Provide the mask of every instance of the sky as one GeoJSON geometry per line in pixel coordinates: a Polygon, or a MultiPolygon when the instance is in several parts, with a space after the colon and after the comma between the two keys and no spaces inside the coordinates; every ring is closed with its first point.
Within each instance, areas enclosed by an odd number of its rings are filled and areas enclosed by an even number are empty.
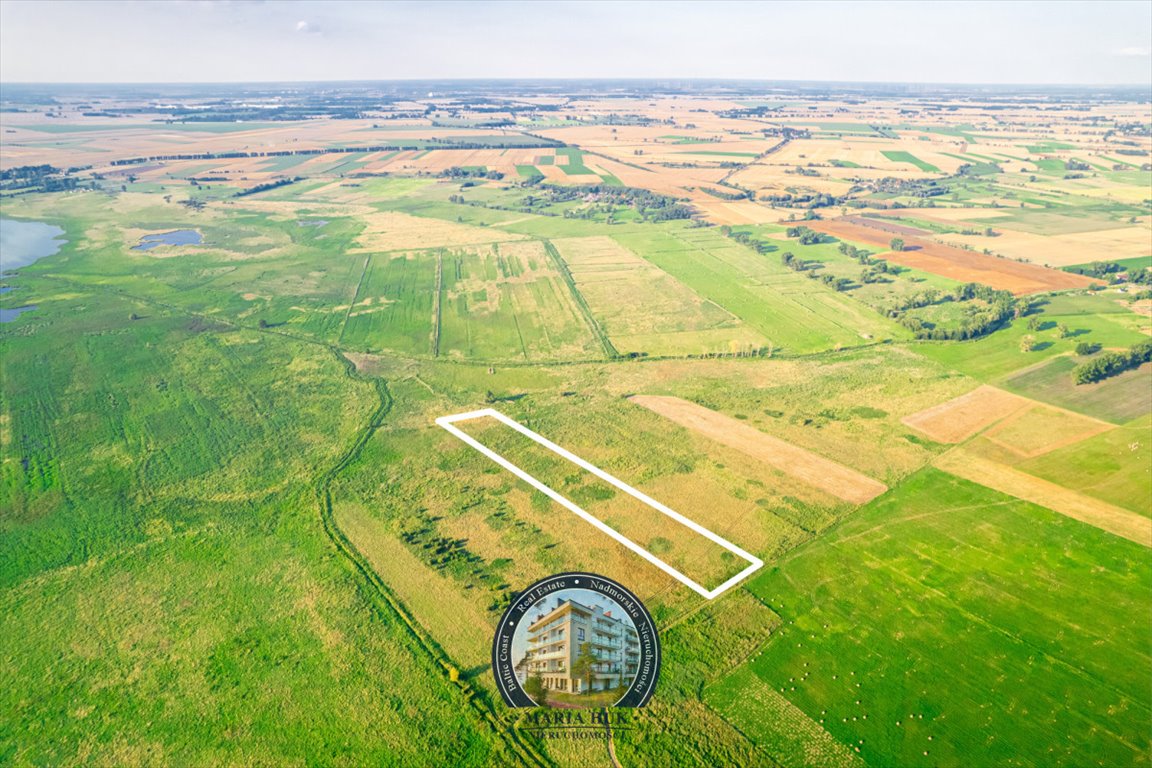
{"type": "Polygon", "coordinates": [[[1152,3],[1145,0],[948,1],[918,2],[911,0],[776,2],[584,0],[371,2],[367,0],[0,0],[0,82],[253,82],[491,78],[708,78],[878,82],[1068,84],[1152,84],[1152,3]]]}

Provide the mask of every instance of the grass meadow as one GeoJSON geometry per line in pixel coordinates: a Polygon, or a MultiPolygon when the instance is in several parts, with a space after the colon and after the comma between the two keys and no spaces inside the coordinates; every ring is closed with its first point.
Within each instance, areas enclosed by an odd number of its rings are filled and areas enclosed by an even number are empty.
{"type": "Polygon", "coordinates": [[[0,337],[5,373],[1,406],[4,461],[0,466],[0,653],[10,677],[0,700],[5,723],[20,725],[0,731],[0,759],[11,765],[292,763],[374,762],[385,766],[499,763],[502,748],[480,721],[463,712],[450,689],[422,683],[443,674],[419,650],[400,619],[372,608],[355,573],[333,557],[316,508],[314,478],[339,460],[374,407],[373,386],[348,377],[345,364],[323,346],[224,325],[110,289],[25,274],[18,289],[39,303],[35,319],[0,337]],[[413,741],[413,728],[441,731],[435,747],[413,741]]]}
{"type": "MultiPolygon", "coordinates": [[[[913,766],[999,764],[1029,753],[1047,765],[1140,764],[1149,748],[1145,723],[1152,705],[1146,681],[1152,662],[1152,646],[1146,632],[1146,605],[1152,597],[1152,573],[1143,547],[1084,527],[1037,507],[927,469],[815,543],[792,552],[748,587],[782,617],[784,625],[750,667],[759,679],[793,703],[845,745],[858,746],[865,761],[913,766]],[[1093,703],[1091,708],[1070,707],[1070,701],[1093,703]]],[[[718,684],[713,698],[722,704],[728,685],[742,691],[757,683],[739,675],[718,684]]]]}

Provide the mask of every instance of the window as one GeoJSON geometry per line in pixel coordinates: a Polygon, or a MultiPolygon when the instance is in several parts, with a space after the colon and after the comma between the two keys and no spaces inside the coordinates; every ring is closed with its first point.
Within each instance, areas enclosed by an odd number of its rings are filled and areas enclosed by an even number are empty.
{"type": "Polygon", "coordinates": [[[585,630],[582,628],[577,628],[578,636],[578,641],[585,641],[585,630]]]}

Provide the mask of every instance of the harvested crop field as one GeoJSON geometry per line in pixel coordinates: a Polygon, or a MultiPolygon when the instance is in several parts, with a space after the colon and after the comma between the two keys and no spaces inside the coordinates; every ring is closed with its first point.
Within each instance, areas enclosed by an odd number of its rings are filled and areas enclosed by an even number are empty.
{"type": "Polygon", "coordinates": [[[1061,409],[1042,405],[1037,405],[1010,416],[983,435],[996,445],[1024,458],[1033,458],[1057,449],[1068,446],[1115,428],[1112,424],[1061,409]]]}
{"type": "Polygon", "coordinates": [[[966,394],[903,418],[902,423],[920,432],[936,442],[954,444],[962,442],[997,422],[1025,409],[1031,403],[1027,399],[988,385],[984,385],[966,394]]]}
{"type": "Polygon", "coordinates": [[[524,239],[522,235],[505,232],[497,229],[477,227],[436,219],[419,217],[397,212],[381,212],[365,217],[367,225],[358,241],[359,248],[352,252],[375,252],[412,250],[434,247],[452,247],[524,239]]]}
{"type": "Polygon", "coordinates": [[[571,273],[576,287],[587,302],[592,314],[619,351],[655,354],[694,354],[764,346],[769,342],[762,335],[716,303],[702,297],[678,280],[609,237],[557,238],[552,242],[571,273]]]}
{"type": "Polygon", "coordinates": [[[1152,547],[1152,520],[1135,513],[1017,470],[995,461],[958,449],[937,458],[936,466],[949,473],[992,489],[1042,506],[1069,517],[1146,546],[1152,547]]]}
{"type": "MultiPolygon", "coordinates": [[[[975,282],[1018,295],[1087,287],[1100,282],[1083,276],[951,247],[924,238],[904,236],[905,250],[899,252],[891,251],[882,254],[883,258],[893,263],[921,270],[963,282],[975,282]]],[[[858,242],[887,249],[891,238],[890,232],[837,219],[838,220],[810,222],[811,228],[844,240],[858,242]]]]}
{"type": "Polygon", "coordinates": [[[922,236],[932,234],[925,230],[889,221],[879,218],[870,218],[862,216],[847,216],[839,220],[861,226],[879,230],[883,232],[904,236],[922,236]]]}
{"type": "Polygon", "coordinates": [[[735,419],[677,397],[634,395],[630,400],[682,426],[764,462],[836,497],[852,503],[863,504],[885,492],[888,486],[852,469],[766,434],[735,419]]]}

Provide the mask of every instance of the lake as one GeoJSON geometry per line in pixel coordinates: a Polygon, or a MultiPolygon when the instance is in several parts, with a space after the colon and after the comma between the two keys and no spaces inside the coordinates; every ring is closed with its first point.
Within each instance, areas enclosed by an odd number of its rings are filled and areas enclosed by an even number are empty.
{"type": "Polygon", "coordinates": [[[39,259],[56,254],[66,242],[63,238],[64,230],[56,226],[40,222],[21,221],[10,219],[0,218],[0,273],[30,265],[39,259]]]}
{"type": "MultiPolygon", "coordinates": [[[[19,221],[0,217],[0,276],[5,276],[8,271],[27,266],[42,258],[55,255],[66,242],[63,236],[65,232],[60,227],[40,222],[19,221]]],[[[12,322],[24,313],[36,309],[35,304],[12,308],[0,308],[0,323],[12,322]]],[[[2,286],[0,290],[0,295],[12,291],[12,286],[2,286]]]]}
{"type": "Polygon", "coordinates": [[[148,250],[163,245],[179,246],[184,245],[199,245],[203,242],[200,233],[194,230],[176,230],[170,232],[146,235],[142,237],[139,244],[133,247],[133,250],[148,250]]]}

